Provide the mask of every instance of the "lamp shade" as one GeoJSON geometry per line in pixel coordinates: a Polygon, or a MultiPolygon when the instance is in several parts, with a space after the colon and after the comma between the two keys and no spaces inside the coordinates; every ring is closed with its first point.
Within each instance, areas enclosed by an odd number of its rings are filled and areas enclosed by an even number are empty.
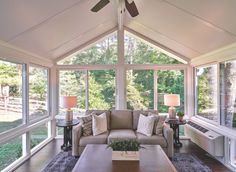
{"type": "Polygon", "coordinates": [[[77,96],[61,96],[60,99],[60,106],[63,108],[71,108],[76,107],[77,103],[77,96]]]}
{"type": "Polygon", "coordinates": [[[165,94],[164,97],[164,105],[169,106],[173,106],[171,107],[176,106],[180,106],[180,95],[178,94],[165,94]]]}

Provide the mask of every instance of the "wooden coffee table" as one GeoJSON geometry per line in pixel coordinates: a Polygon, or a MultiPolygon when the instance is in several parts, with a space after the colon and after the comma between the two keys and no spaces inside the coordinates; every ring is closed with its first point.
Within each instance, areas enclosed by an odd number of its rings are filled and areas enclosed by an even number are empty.
{"type": "Polygon", "coordinates": [[[85,149],[81,155],[73,170],[73,172],[177,172],[177,171],[160,146],[158,145],[141,145],[146,148],[145,149],[141,149],[140,152],[140,161],[112,161],[112,150],[107,148],[107,145],[103,144],[90,144],[92,145],[87,145],[85,149]]]}

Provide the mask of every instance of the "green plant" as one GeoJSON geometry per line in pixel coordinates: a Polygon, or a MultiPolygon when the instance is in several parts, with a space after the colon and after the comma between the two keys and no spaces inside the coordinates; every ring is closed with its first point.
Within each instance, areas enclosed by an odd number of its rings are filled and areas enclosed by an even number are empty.
{"type": "Polygon", "coordinates": [[[141,144],[136,141],[138,140],[125,140],[121,141],[113,141],[109,144],[108,145],[107,147],[110,148],[108,147],[112,148],[113,151],[137,151],[141,148],[144,148],[140,145],[141,144]]]}
{"type": "Polygon", "coordinates": [[[179,111],[177,114],[177,116],[182,117],[184,116],[184,113],[179,111]]]}

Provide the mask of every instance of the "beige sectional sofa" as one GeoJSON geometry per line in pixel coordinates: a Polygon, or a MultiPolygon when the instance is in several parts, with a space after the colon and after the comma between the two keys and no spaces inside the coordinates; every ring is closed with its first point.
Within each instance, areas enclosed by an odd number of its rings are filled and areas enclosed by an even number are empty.
{"type": "Polygon", "coordinates": [[[149,112],[154,113],[158,112],[153,110],[143,111],[117,110],[108,111],[100,110],[86,110],[86,115],[90,114],[94,112],[98,115],[105,112],[107,116],[108,132],[96,136],[90,135],[92,136],[82,136],[82,123],[78,124],[78,125],[73,127],[72,136],[72,155],[79,156],[85,148],[87,144],[106,144],[114,140],[137,139],[141,144],[160,145],[166,153],[168,157],[172,158],[174,153],[173,142],[173,131],[168,125],[164,124],[163,129],[163,134],[158,135],[146,136],[142,134],[136,132],[140,113],[147,116],[149,112]]]}

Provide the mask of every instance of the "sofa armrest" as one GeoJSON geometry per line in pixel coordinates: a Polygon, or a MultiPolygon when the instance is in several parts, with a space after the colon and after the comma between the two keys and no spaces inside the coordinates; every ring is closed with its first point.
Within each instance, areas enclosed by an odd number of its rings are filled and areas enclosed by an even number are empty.
{"type": "Polygon", "coordinates": [[[79,124],[73,127],[72,132],[72,155],[75,156],[79,156],[79,148],[78,150],[80,138],[82,134],[82,123],[79,123],[79,124]]]}
{"type": "Polygon", "coordinates": [[[164,124],[163,130],[163,134],[167,142],[167,147],[168,145],[167,149],[167,153],[169,158],[172,158],[174,154],[174,150],[173,139],[173,129],[168,126],[170,125],[164,124]]]}

